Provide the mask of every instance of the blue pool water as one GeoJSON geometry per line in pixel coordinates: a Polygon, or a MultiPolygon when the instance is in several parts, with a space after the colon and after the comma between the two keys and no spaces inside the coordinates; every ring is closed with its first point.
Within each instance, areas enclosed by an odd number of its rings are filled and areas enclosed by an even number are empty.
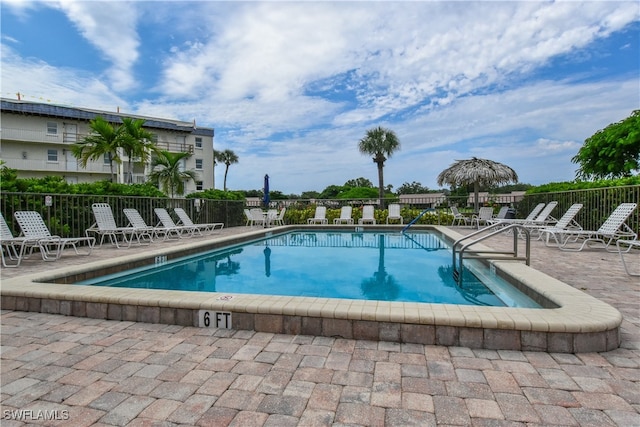
{"type": "Polygon", "coordinates": [[[451,248],[435,234],[426,232],[407,233],[389,232],[311,232],[301,231],[278,235],[248,243],[147,267],[96,278],[79,284],[118,287],[257,294],[395,301],[529,307],[539,307],[536,303],[479,264],[465,270],[462,286],[458,285],[451,275],[451,248]]]}

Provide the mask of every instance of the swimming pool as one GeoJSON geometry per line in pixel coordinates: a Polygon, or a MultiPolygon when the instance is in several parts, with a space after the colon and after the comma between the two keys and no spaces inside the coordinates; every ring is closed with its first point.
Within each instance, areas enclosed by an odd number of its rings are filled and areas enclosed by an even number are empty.
{"type": "MultiPolygon", "coordinates": [[[[171,262],[177,259],[271,237],[276,232],[334,229],[353,231],[353,226],[302,226],[282,226],[274,229],[225,229],[226,235],[171,241],[133,249],[94,248],[95,260],[78,264],[52,263],[50,270],[25,274],[15,278],[3,278],[0,290],[2,309],[38,312],[122,321],[243,330],[280,334],[295,334],[356,339],[491,349],[572,353],[606,351],[617,348],[621,343],[620,327],[623,317],[615,308],[587,294],[518,261],[492,261],[490,272],[504,278],[539,304],[542,308],[477,306],[461,304],[428,303],[331,298],[123,288],[100,286],[79,286],[74,283],[126,270],[171,262]]],[[[414,230],[430,230],[449,244],[464,236],[450,227],[415,225],[414,230]]],[[[366,231],[389,230],[401,231],[402,226],[365,226],[366,231]]],[[[478,249],[492,249],[482,244],[478,244],[478,249]]]]}
{"type": "Polygon", "coordinates": [[[347,232],[336,231],[293,231],[218,250],[79,282],[77,284],[117,287],[252,294],[390,301],[521,307],[540,307],[537,303],[496,275],[491,273],[488,267],[478,262],[467,262],[462,284],[455,282],[451,270],[451,248],[445,241],[432,231],[401,233],[394,231],[347,232]]]}

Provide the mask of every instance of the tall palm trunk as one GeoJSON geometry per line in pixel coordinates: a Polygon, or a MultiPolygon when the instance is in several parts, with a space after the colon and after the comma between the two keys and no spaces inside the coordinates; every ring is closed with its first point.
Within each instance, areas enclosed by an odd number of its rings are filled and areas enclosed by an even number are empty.
{"type": "Polygon", "coordinates": [[[116,182],[117,180],[116,174],[114,170],[114,164],[113,157],[111,153],[108,154],[109,159],[110,171],[110,176],[111,182],[116,182]],[[113,180],[116,179],[116,181],[113,180]]]}
{"type": "Polygon", "coordinates": [[[378,165],[379,197],[379,203],[380,209],[384,209],[385,208],[384,199],[384,185],[383,170],[384,166],[383,162],[378,162],[377,165],[378,165]]]}
{"type": "Polygon", "coordinates": [[[227,191],[227,183],[226,185],[227,179],[227,174],[229,169],[230,163],[226,163],[226,165],[224,177],[224,191],[227,191]]]}

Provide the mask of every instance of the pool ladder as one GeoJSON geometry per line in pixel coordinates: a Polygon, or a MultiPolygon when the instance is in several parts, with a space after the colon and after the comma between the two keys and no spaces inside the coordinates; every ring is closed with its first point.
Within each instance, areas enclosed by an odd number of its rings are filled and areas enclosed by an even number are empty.
{"type": "Polygon", "coordinates": [[[526,265],[530,265],[530,232],[526,227],[520,224],[510,224],[506,226],[503,224],[497,223],[488,226],[459,239],[452,244],[453,268],[453,275],[454,279],[459,285],[462,284],[463,259],[509,260],[524,260],[526,265]],[[513,236],[513,249],[509,251],[477,250],[469,249],[475,244],[505,232],[512,232],[513,236]],[[518,237],[524,235],[526,243],[525,248],[525,256],[518,256],[518,237]],[[493,230],[488,234],[479,237],[466,243],[462,243],[481,234],[493,230]]]}

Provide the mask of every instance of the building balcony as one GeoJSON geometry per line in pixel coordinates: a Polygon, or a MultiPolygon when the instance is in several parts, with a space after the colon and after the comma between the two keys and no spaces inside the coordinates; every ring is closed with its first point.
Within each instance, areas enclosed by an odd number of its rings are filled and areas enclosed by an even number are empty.
{"type": "MultiPolygon", "coordinates": [[[[34,143],[59,144],[72,144],[83,141],[89,134],[63,132],[59,132],[55,134],[47,133],[46,131],[42,131],[5,127],[1,127],[1,136],[3,141],[29,142],[34,143]]],[[[159,149],[171,152],[181,152],[194,153],[194,145],[182,142],[169,141],[157,134],[157,139],[154,138],[154,142],[159,149]]]]}
{"type": "Polygon", "coordinates": [[[68,173],[84,173],[111,174],[110,165],[99,163],[88,163],[86,168],[81,167],[73,157],[66,159],[62,158],[57,161],[50,161],[42,159],[30,159],[3,157],[2,159],[7,167],[21,171],[28,171],[68,173]]]}

